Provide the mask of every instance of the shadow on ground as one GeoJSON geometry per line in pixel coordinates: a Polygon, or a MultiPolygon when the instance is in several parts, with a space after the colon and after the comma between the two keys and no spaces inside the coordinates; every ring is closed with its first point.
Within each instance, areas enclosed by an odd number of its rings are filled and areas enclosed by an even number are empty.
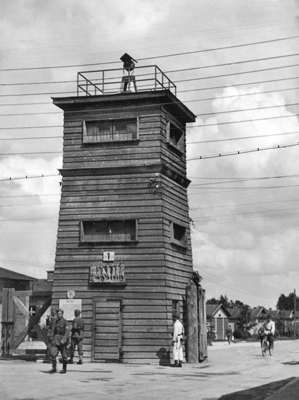
{"type": "MultiPolygon", "coordinates": [[[[282,388],[293,380],[295,379],[293,377],[288,379],[272,382],[268,384],[255,387],[246,390],[224,395],[217,400],[266,400],[269,396],[273,395],[282,388]]],[[[284,400],[283,398],[280,400],[284,400]]]]}

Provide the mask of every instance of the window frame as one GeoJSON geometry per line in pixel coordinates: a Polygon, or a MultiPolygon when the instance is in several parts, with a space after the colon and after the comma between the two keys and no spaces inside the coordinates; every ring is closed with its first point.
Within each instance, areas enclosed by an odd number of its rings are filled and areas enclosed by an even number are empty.
{"type": "Polygon", "coordinates": [[[167,136],[167,145],[175,152],[179,155],[181,156],[184,154],[185,150],[185,129],[178,124],[172,120],[169,119],[167,122],[166,128],[167,136]],[[181,132],[181,136],[178,142],[182,141],[182,144],[180,145],[179,146],[171,142],[170,138],[171,126],[172,125],[178,130],[181,132]]]}
{"type": "Polygon", "coordinates": [[[84,244],[95,243],[103,243],[107,244],[120,243],[134,243],[138,242],[138,219],[136,218],[116,218],[113,217],[109,218],[95,218],[97,219],[91,218],[81,219],[79,223],[80,233],[80,243],[84,244]],[[134,221],[135,223],[135,239],[129,240],[120,240],[112,239],[114,240],[96,239],[92,240],[90,239],[86,239],[85,236],[86,236],[84,232],[84,222],[108,222],[111,221],[119,222],[124,221],[134,221]]]}
{"type": "MultiPolygon", "coordinates": [[[[85,145],[91,145],[95,144],[96,145],[116,143],[121,143],[134,142],[139,141],[139,135],[140,117],[138,114],[137,116],[127,117],[122,117],[118,116],[117,118],[106,118],[86,119],[82,120],[82,143],[85,145]],[[87,135],[87,124],[90,123],[94,123],[109,122],[111,125],[110,130],[113,126],[113,122],[125,121],[129,121],[130,120],[136,120],[136,138],[125,139],[123,140],[118,139],[114,140],[113,139],[98,141],[100,140],[92,140],[88,139],[88,136],[92,137],[92,135],[88,135],[87,135]]],[[[112,136],[113,134],[113,130],[111,134],[112,136]]]]}
{"type": "Polygon", "coordinates": [[[170,236],[171,244],[178,246],[181,248],[186,249],[187,247],[188,242],[187,233],[187,226],[183,225],[173,221],[170,221],[170,231],[171,235],[170,236]],[[182,240],[175,239],[174,230],[175,225],[179,227],[184,229],[184,239],[182,240]]]}

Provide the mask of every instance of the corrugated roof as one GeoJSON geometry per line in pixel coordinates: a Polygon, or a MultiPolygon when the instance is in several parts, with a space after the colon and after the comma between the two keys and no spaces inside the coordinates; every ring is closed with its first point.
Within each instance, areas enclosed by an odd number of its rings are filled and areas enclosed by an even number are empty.
{"type": "Polygon", "coordinates": [[[19,280],[33,281],[37,279],[23,274],[21,274],[16,272],[2,267],[0,267],[0,279],[4,279],[19,280]]]}

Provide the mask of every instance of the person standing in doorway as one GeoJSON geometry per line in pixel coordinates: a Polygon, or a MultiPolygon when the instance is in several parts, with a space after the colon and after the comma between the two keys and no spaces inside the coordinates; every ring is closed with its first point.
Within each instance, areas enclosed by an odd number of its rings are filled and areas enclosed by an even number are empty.
{"type": "Polygon", "coordinates": [[[51,337],[52,335],[51,352],[52,369],[48,372],[53,373],[57,372],[57,363],[56,359],[59,352],[61,353],[62,359],[63,368],[61,373],[66,373],[67,369],[67,353],[66,349],[68,340],[69,332],[67,328],[67,322],[63,316],[63,310],[59,309],[57,312],[57,317],[53,323],[51,337]]]}
{"type": "Polygon", "coordinates": [[[183,357],[183,348],[184,332],[184,328],[182,322],[180,321],[179,314],[175,313],[174,317],[173,338],[173,351],[174,367],[182,367],[183,357]]]}
{"type": "Polygon", "coordinates": [[[77,348],[79,359],[78,363],[76,364],[82,364],[83,362],[83,348],[84,326],[84,322],[82,318],[80,316],[81,313],[79,309],[74,310],[74,318],[72,322],[71,339],[71,355],[69,363],[73,363],[74,354],[76,349],[77,348]]]}

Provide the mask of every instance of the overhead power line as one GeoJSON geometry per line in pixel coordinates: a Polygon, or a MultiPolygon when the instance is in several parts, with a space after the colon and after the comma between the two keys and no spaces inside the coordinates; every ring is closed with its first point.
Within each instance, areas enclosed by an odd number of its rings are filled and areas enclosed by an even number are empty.
{"type": "MultiPolygon", "coordinates": [[[[274,67],[269,67],[261,69],[257,69],[253,70],[237,72],[232,73],[215,75],[202,77],[182,79],[173,81],[176,83],[196,81],[207,79],[211,79],[215,78],[226,77],[237,75],[241,75],[250,73],[263,72],[272,70],[276,70],[288,68],[297,67],[299,66],[299,64],[293,64],[291,65],[280,66],[274,67]]],[[[35,92],[31,93],[11,94],[1,94],[0,97],[6,97],[27,96],[49,95],[51,96],[59,94],[72,94],[73,96],[77,96],[77,94],[75,90],[74,91],[54,92],[35,92]]]]}
{"type": "Polygon", "coordinates": [[[289,54],[281,55],[266,57],[258,58],[254,58],[245,60],[233,61],[234,62],[220,63],[216,64],[191,67],[178,69],[168,70],[165,71],[165,73],[174,73],[179,72],[192,71],[201,69],[205,69],[219,67],[238,65],[246,63],[265,61],[290,57],[295,57],[299,55],[299,53],[291,53],[289,54]]]}
{"type": "Polygon", "coordinates": [[[58,154],[62,154],[62,152],[60,151],[36,151],[32,152],[14,152],[0,153],[0,157],[14,156],[19,155],[23,155],[21,156],[27,155],[25,156],[34,155],[47,155],[58,154]]]}
{"type": "Polygon", "coordinates": [[[0,138],[0,141],[9,141],[26,140],[40,140],[53,139],[57,139],[57,138],[61,139],[64,137],[60,135],[61,136],[56,135],[58,136],[42,136],[26,137],[22,137],[4,138],[0,138]]]}
{"type": "MultiPolygon", "coordinates": [[[[288,132],[284,132],[269,134],[264,134],[247,136],[233,137],[228,138],[210,139],[195,141],[189,141],[188,140],[187,145],[193,144],[221,142],[240,140],[245,140],[249,139],[262,138],[279,136],[290,135],[294,135],[299,133],[299,131],[290,131],[288,132]]],[[[55,136],[40,136],[20,137],[0,138],[0,141],[8,141],[29,140],[34,140],[61,139],[64,137],[61,135],[57,135],[55,136]]]]}
{"type": "Polygon", "coordinates": [[[217,181],[217,180],[213,182],[195,183],[191,183],[193,189],[194,188],[206,186],[220,185],[224,185],[228,183],[246,182],[251,181],[262,181],[266,180],[283,179],[298,178],[299,174],[293,174],[291,175],[283,175],[271,176],[257,177],[239,178],[225,179],[217,181]]]}
{"type": "MultiPolygon", "coordinates": [[[[197,117],[213,115],[220,114],[236,112],[240,112],[266,109],[286,107],[287,106],[294,106],[299,105],[299,103],[283,103],[285,104],[266,106],[262,106],[251,108],[236,109],[230,110],[196,114],[197,117]]],[[[0,113],[0,117],[15,116],[39,115],[63,115],[62,111],[46,111],[44,112],[37,112],[15,113],[0,113]]],[[[185,103],[206,101],[209,100],[214,100],[226,98],[236,97],[236,95],[231,95],[227,96],[217,97],[205,99],[197,99],[187,100],[183,102],[185,103]]],[[[258,93],[240,94],[240,96],[249,95],[254,95],[264,93],[262,92],[256,92],[258,93]]],[[[285,91],[291,90],[295,90],[299,89],[299,86],[294,88],[281,89],[285,91]]],[[[73,110],[72,113],[82,113],[82,110],[73,110]]],[[[99,109],[89,109],[89,111],[96,111],[99,109]]],[[[161,103],[162,105],[167,104],[171,104],[169,103],[161,103]]],[[[277,91],[271,91],[272,93],[277,91]]]]}
{"type": "MultiPolygon", "coordinates": [[[[198,99],[185,100],[184,103],[201,102],[222,99],[239,97],[259,95],[260,94],[274,93],[278,92],[294,90],[298,90],[299,86],[297,87],[265,91],[252,92],[248,93],[241,93],[236,95],[232,95],[213,97],[208,98],[198,99]]],[[[18,113],[4,113],[0,114],[0,116],[19,116],[34,115],[61,114],[62,116],[62,111],[47,111],[45,112],[40,112],[18,113]]],[[[269,108],[274,107],[283,107],[284,105],[275,105],[273,106],[262,106],[255,109],[269,108]]],[[[160,105],[174,104],[172,102],[161,102],[160,105]]],[[[72,113],[82,113],[82,110],[73,110],[72,113]]],[[[62,127],[57,125],[53,126],[49,125],[41,127],[62,127]]],[[[105,111],[113,110],[116,108],[105,108],[105,111]]],[[[135,108],[135,106],[126,106],[126,109],[135,108]]],[[[291,105],[296,105],[299,103],[291,103],[284,106],[291,105]]],[[[144,107],[152,107],[152,105],[144,105],[144,107]]],[[[88,111],[96,111],[99,109],[91,109],[88,111]]],[[[196,116],[207,115],[205,114],[197,114],[196,116]]],[[[13,127],[8,127],[7,129],[13,129],[13,127]]],[[[224,111],[227,112],[234,112],[234,110],[230,111],[224,111]]],[[[244,109],[239,111],[246,111],[244,109]]],[[[1,129],[5,129],[7,128],[0,128],[1,129]]],[[[253,108],[250,110],[255,110],[253,108]]],[[[22,129],[24,128],[19,128],[22,129]]]]}
{"type": "Polygon", "coordinates": [[[213,79],[218,78],[227,77],[252,73],[263,72],[275,70],[290,68],[294,67],[298,67],[299,65],[298,63],[294,64],[288,65],[269,67],[260,69],[256,69],[247,71],[243,71],[230,73],[222,74],[208,76],[193,78],[180,79],[176,80],[175,79],[175,83],[179,83],[186,82],[196,81],[208,79],[213,79]]]}
{"type": "Polygon", "coordinates": [[[190,126],[187,128],[201,127],[212,126],[225,125],[232,124],[247,123],[257,121],[265,120],[269,120],[281,118],[292,118],[299,115],[299,114],[295,113],[297,114],[287,115],[273,116],[269,117],[255,118],[243,120],[233,121],[226,121],[214,123],[200,124],[190,126]]]}
{"type": "MultiPolygon", "coordinates": [[[[231,121],[226,121],[214,123],[203,124],[199,124],[188,126],[186,127],[189,128],[203,127],[210,126],[224,125],[231,124],[235,124],[251,122],[265,120],[269,120],[283,118],[292,118],[299,115],[299,114],[295,113],[296,114],[273,116],[269,117],[255,118],[243,120],[231,121]]],[[[64,126],[62,125],[39,125],[33,126],[35,125],[31,126],[9,127],[0,127],[0,130],[16,130],[44,128],[61,128],[64,126]]]]}
{"type": "Polygon", "coordinates": [[[230,156],[234,156],[238,155],[251,153],[264,151],[269,150],[276,150],[299,146],[299,142],[291,144],[285,144],[273,146],[264,147],[260,147],[252,149],[234,151],[230,152],[226,152],[215,154],[198,156],[187,159],[187,161],[192,161],[206,159],[218,158],[230,156]]]}
{"type": "MultiPolygon", "coordinates": [[[[287,81],[297,79],[299,78],[299,76],[295,76],[295,77],[266,80],[254,81],[253,82],[235,83],[230,86],[234,87],[245,86],[262,84],[266,83],[270,83],[283,81],[287,81]]],[[[45,102],[33,102],[11,103],[6,103],[0,104],[0,107],[16,106],[39,105],[53,105],[53,103],[49,101],[45,102]]],[[[229,87],[228,85],[222,86],[211,86],[207,87],[181,90],[176,93],[184,93],[191,92],[204,91],[218,89],[225,89],[229,87]]],[[[285,88],[287,89],[282,89],[285,90],[289,90],[292,88],[285,88]]],[[[73,92],[63,92],[66,93],[75,93],[73,92]]],[[[265,92],[270,94],[270,91],[265,92]]],[[[35,94],[40,96],[40,93],[35,94]]],[[[279,91],[279,89],[278,89],[274,91],[279,91]]],[[[258,92],[261,93],[266,93],[264,92],[258,92]]],[[[51,93],[52,95],[56,93],[51,93]]]]}
{"type": "MultiPolygon", "coordinates": [[[[206,116],[210,116],[214,115],[230,113],[239,112],[251,111],[269,109],[276,108],[280,108],[290,106],[295,106],[299,105],[298,101],[297,103],[287,103],[278,105],[266,106],[262,106],[249,108],[237,109],[221,111],[212,112],[206,113],[202,113],[196,115],[199,117],[206,116]]],[[[1,117],[1,113],[0,115],[1,117]]]]}
{"type": "MultiPolygon", "coordinates": [[[[192,71],[211,68],[238,65],[256,62],[266,61],[291,57],[295,57],[299,55],[299,53],[289,53],[291,54],[286,54],[259,58],[255,58],[228,62],[208,65],[203,65],[191,67],[170,70],[166,70],[165,73],[172,73],[192,71]]],[[[18,82],[0,83],[0,85],[5,87],[9,86],[40,85],[57,84],[76,83],[76,80],[62,80],[60,81],[48,81],[18,82]]],[[[137,74],[137,78],[149,75],[152,75],[152,73],[146,73],[138,75],[137,74]]],[[[111,77],[112,80],[116,78],[111,77]]]]}
{"type": "Polygon", "coordinates": [[[288,132],[284,132],[269,134],[265,134],[246,136],[232,137],[228,138],[210,139],[195,141],[193,141],[187,142],[187,145],[193,144],[206,143],[211,143],[222,142],[240,140],[244,140],[258,138],[262,138],[278,136],[291,135],[298,134],[299,132],[299,131],[290,131],[288,132]]]}
{"type": "MultiPolygon", "coordinates": [[[[138,61],[143,61],[161,58],[165,58],[172,57],[188,55],[223,50],[237,48],[270,43],[289,40],[294,39],[298,39],[299,35],[294,35],[290,36],[260,41],[250,42],[240,44],[230,45],[204,49],[189,51],[172,53],[153,56],[138,58],[138,61]]],[[[0,71],[18,71],[39,70],[50,69],[73,68],[81,67],[96,66],[114,64],[120,64],[120,61],[112,61],[91,63],[58,65],[42,66],[29,67],[7,68],[1,68],[0,71]]]]}
{"type": "MultiPolygon", "coordinates": [[[[262,80],[250,82],[236,83],[234,83],[230,86],[234,87],[256,85],[268,83],[272,83],[276,82],[287,81],[297,79],[299,78],[299,76],[294,76],[296,77],[283,78],[266,80],[262,80]]],[[[228,85],[223,86],[224,85],[219,86],[212,86],[200,88],[197,88],[180,90],[176,93],[183,93],[199,91],[203,91],[219,89],[225,89],[229,87],[228,85]]]]}
{"type": "Polygon", "coordinates": [[[32,179],[39,179],[41,178],[56,177],[61,175],[58,173],[55,174],[46,174],[32,175],[28,175],[16,177],[0,178],[0,180],[1,182],[8,181],[25,180],[32,179]]]}

